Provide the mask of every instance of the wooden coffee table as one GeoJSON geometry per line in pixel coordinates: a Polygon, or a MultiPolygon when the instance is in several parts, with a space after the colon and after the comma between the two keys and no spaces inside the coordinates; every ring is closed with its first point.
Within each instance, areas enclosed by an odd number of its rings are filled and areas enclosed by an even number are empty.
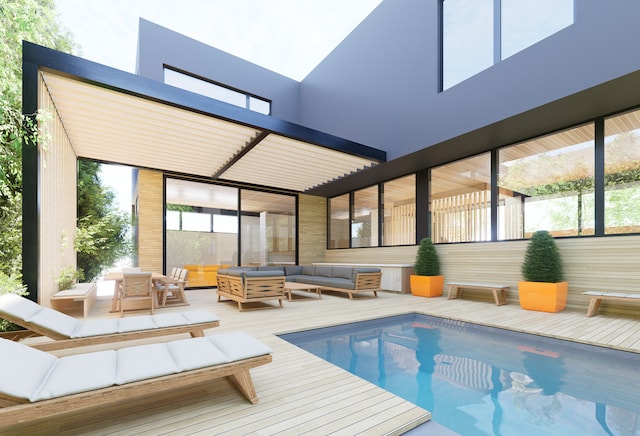
{"type": "Polygon", "coordinates": [[[321,289],[319,286],[310,284],[293,282],[285,282],[284,289],[289,301],[293,301],[292,298],[292,291],[297,290],[303,290],[309,292],[313,292],[315,291],[318,296],[318,299],[321,299],[321,289]]]}

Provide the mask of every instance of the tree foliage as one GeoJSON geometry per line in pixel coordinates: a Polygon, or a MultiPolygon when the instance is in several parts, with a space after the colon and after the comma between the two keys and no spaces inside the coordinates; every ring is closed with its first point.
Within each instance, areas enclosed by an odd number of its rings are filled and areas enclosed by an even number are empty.
{"type": "Polygon", "coordinates": [[[33,125],[36,115],[26,117],[22,116],[22,39],[65,52],[72,52],[75,47],[69,33],[56,22],[54,0],[4,0],[0,5],[0,225],[2,229],[0,236],[0,271],[9,277],[19,277],[21,269],[22,179],[22,147],[24,142],[27,146],[34,146],[38,141],[33,125]]]}
{"type": "Polygon", "coordinates": [[[114,207],[115,194],[110,190],[102,186],[100,178],[100,164],[80,159],[78,177],[78,227],[76,231],[75,247],[77,254],[78,268],[82,271],[84,280],[91,280],[100,274],[103,269],[111,266],[120,258],[131,254],[130,221],[129,214],[123,212],[114,207]]]}

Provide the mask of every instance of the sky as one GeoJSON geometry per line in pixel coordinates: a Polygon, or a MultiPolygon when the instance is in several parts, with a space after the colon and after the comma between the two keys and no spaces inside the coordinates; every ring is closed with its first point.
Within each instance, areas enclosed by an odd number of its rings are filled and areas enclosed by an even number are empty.
{"type": "MultiPolygon", "coordinates": [[[[383,0],[55,0],[59,22],[70,31],[80,50],[77,56],[135,74],[138,27],[140,17],[294,79],[301,80],[349,34],[383,0]]],[[[103,167],[101,179],[117,193],[119,207],[129,213],[131,201],[131,177],[129,168],[110,165],[103,167]]]]}
{"type": "Polygon", "coordinates": [[[74,39],[82,48],[82,57],[126,71],[135,72],[136,48],[139,16],[153,22],[297,80],[301,80],[383,0],[55,0],[60,22],[72,32],[74,39]]]}

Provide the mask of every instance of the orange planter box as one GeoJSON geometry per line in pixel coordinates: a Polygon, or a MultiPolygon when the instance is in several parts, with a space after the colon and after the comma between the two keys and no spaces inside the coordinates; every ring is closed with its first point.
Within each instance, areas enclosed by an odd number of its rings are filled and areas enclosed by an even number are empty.
{"type": "Polygon", "coordinates": [[[568,291],[568,282],[549,283],[541,282],[535,282],[519,281],[519,294],[520,304],[523,309],[547,312],[558,312],[565,309],[568,291]]]}
{"type": "Polygon", "coordinates": [[[444,275],[432,276],[428,276],[410,275],[410,284],[411,292],[413,295],[425,297],[437,297],[442,295],[444,284],[444,275]]]}

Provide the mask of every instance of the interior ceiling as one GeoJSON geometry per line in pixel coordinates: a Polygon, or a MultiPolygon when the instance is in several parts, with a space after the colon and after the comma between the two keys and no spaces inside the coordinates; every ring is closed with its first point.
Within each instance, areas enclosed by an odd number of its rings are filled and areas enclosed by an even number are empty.
{"type": "Polygon", "coordinates": [[[377,165],[378,161],[357,156],[238,123],[217,118],[55,74],[43,70],[42,77],[55,105],[77,157],[134,166],[241,183],[302,192],[377,165]]]}

